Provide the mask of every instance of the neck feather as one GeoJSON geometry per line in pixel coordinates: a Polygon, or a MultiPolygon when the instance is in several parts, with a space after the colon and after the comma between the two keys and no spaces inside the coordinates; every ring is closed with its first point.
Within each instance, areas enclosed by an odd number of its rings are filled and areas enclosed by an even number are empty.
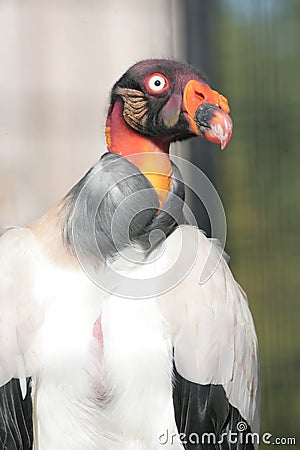
{"type": "Polygon", "coordinates": [[[106,129],[106,137],[108,150],[121,155],[137,166],[142,173],[146,176],[157,191],[161,205],[166,199],[171,183],[172,169],[169,157],[169,148],[170,142],[162,139],[151,139],[140,134],[132,128],[127,125],[122,114],[122,102],[116,101],[113,106],[111,112],[107,118],[106,129]]]}

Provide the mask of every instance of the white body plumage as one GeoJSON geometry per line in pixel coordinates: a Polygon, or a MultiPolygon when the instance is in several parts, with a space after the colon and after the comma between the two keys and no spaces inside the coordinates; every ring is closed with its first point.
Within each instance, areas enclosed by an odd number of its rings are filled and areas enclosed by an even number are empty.
{"type": "MultiPolygon", "coordinates": [[[[79,266],[69,268],[56,266],[45,255],[29,229],[12,229],[1,238],[1,265],[6,271],[8,281],[1,286],[1,317],[6,316],[6,327],[1,327],[1,340],[11,344],[0,349],[1,383],[5,382],[12,377],[33,376],[35,450],[82,450],[155,450],[168,447],[160,443],[159,437],[167,431],[172,434],[177,432],[172,401],[172,351],[173,347],[177,371],[189,380],[204,384],[222,384],[229,400],[255,430],[258,422],[257,354],[255,333],[246,298],[234,280],[226,263],[215,248],[211,251],[211,242],[197,229],[187,226],[178,228],[167,240],[161,256],[149,264],[134,265],[118,263],[122,271],[137,278],[146,278],[168,270],[178,256],[183,235],[185,245],[198,246],[197,258],[183,281],[157,298],[139,300],[125,299],[105,292],[93,283],[79,266]],[[210,251],[216,267],[204,285],[198,281],[210,251]],[[14,286],[12,274],[24,270],[26,274],[25,285],[14,286]],[[14,255],[8,262],[5,256],[13,247],[14,255]],[[17,330],[14,341],[10,339],[11,330],[17,330]],[[21,295],[23,288],[28,297],[21,295]]],[[[182,449],[182,444],[178,440],[169,447],[182,449]]]]}

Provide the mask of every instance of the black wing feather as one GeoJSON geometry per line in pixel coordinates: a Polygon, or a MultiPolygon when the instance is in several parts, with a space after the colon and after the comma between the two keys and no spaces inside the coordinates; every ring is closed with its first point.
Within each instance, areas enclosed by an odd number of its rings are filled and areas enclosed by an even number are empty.
{"type": "Polygon", "coordinates": [[[179,433],[182,433],[182,440],[186,450],[253,450],[254,448],[251,439],[247,438],[251,430],[242,417],[237,409],[230,404],[221,385],[202,385],[191,382],[180,376],[174,368],[174,381],[173,398],[176,422],[179,433]],[[237,424],[243,421],[248,427],[243,431],[238,431],[237,424]]]}
{"type": "Polygon", "coordinates": [[[31,389],[30,379],[27,380],[27,395],[23,401],[19,380],[13,379],[9,382],[0,388],[0,445],[1,450],[32,450],[33,442],[33,429],[32,412],[31,389]]]}

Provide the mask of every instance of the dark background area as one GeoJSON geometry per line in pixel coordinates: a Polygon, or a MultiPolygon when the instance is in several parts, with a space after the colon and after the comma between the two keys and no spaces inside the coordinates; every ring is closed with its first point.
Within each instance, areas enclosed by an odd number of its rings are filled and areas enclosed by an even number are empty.
{"type": "MultiPolygon", "coordinates": [[[[300,448],[300,356],[299,259],[300,237],[299,227],[300,207],[299,199],[300,189],[299,165],[300,115],[299,71],[300,67],[300,2],[296,0],[212,0],[186,2],[185,14],[187,39],[187,57],[190,62],[204,69],[215,89],[225,93],[230,102],[234,126],[234,134],[228,149],[221,153],[208,143],[200,146],[193,142],[189,157],[214,181],[224,205],[227,219],[228,233],[226,249],[231,257],[231,267],[238,281],[247,292],[258,334],[261,364],[262,399],[261,432],[269,432],[275,437],[295,437],[300,448]]],[[[200,226],[210,232],[206,217],[196,200],[192,198],[193,208],[198,208],[198,219],[200,226]]]]}

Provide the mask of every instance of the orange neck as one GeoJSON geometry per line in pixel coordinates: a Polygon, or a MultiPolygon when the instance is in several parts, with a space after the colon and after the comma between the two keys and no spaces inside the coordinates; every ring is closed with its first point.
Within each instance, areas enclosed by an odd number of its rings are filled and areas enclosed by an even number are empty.
{"type": "Polygon", "coordinates": [[[107,147],[109,151],[120,154],[134,164],[146,176],[157,191],[161,206],[164,202],[167,196],[171,182],[172,170],[169,155],[169,141],[150,139],[139,134],[127,125],[124,120],[122,114],[122,102],[116,101],[111,112],[107,118],[106,127],[106,135],[107,147]]]}

